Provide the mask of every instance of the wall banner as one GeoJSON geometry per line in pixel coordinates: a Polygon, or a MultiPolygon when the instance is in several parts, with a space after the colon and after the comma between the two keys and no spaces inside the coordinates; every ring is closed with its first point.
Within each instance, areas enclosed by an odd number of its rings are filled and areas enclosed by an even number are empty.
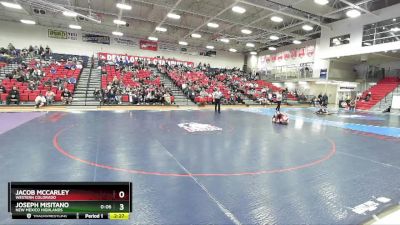
{"type": "Polygon", "coordinates": [[[78,34],[73,32],[69,32],[61,30],[48,29],[48,36],[49,38],[62,39],[77,40],[77,38],[78,34]]]}
{"type": "Polygon", "coordinates": [[[82,41],[87,42],[102,44],[106,44],[110,45],[110,37],[108,36],[99,35],[95,34],[89,34],[86,33],[82,34],[82,41]]]}
{"type": "Polygon", "coordinates": [[[153,41],[144,40],[140,40],[140,49],[145,50],[157,51],[158,49],[158,43],[153,41]]]}
{"type": "Polygon", "coordinates": [[[115,54],[99,52],[98,55],[98,59],[100,60],[113,61],[115,62],[120,60],[124,61],[129,60],[127,61],[133,62],[139,60],[146,60],[154,64],[158,64],[165,65],[165,64],[172,65],[181,65],[189,67],[194,67],[194,62],[185,61],[174,59],[167,59],[154,57],[150,57],[136,56],[124,54],[115,54]]]}
{"type": "Polygon", "coordinates": [[[122,45],[131,46],[138,46],[138,42],[135,40],[126,39],[122,38],[113,38],[114,43],[122,45]]]}

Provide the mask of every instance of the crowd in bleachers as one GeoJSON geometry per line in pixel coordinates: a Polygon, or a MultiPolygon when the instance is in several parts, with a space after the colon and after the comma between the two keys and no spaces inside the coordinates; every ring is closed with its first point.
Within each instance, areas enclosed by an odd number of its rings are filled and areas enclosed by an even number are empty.
{"type": "MultiPolygon", "coordinates": [[[[20,63],[17,68],[8,73],[3,80],[0,80],[0,103],[5,103],[8,105],[12,103],[18,104],[31,101],[34,102],[37,107],[51,104],[56,101],[61,101],[66,104],[70,104],[72,100],[72,95],[82,67],[80,63],[72,60],[62,61],[46,61],[39,59],[32,59],[29,63],[24,62],[20,63]]],[[[32,56],[41,56],[39,51],[32,56]]]]}
{"type": "Polygon", "coordinates": [[[223,95],[222,104],[244,104],[244,96],[260,104],[270,104],[276,101],[276,93],[283,90],[275,86],[270,83],[263,80],[259,80],[258,75],[253,75],[249,73],[245,73],[236,68],[230,69],[223,69],[211,68],[209,64],[208,65],[200,63],[196,68],[189,68],[181,66],[175,66],[173,67],[167,66],[163,68],[163,72],[167,73],[169,76],[177,86],[182,88],[183,92],[193,101],[200,104],[213,103],[213,98],[212,93],[217,90],[221,91],[223,95]]]}
{"type": "Polygon", "coordinates": [[[160,77],[151,71],[149,66],[139,63],[130,65],[121,61],[122,62],[115,65],[106,65],[102,67],[102,81],[101,90],[95,90],[95,98],[104,104],[122,104],[122,102],[128,102],[135,105],[150,104],[170,105],[174,103],[174,97],[171,91],[162,84],[160,77]]]}

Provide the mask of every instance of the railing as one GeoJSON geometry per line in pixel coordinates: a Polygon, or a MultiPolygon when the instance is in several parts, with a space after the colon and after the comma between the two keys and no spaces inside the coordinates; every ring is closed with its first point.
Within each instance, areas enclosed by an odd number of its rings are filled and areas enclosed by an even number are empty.
{"type": "Polygon", "coordinates": [[[385,105],[388,101],[389,100],[393,99],[393,95],[396,94],[396,95],[400,93],[399,88],[400,90],[400,85],[398,85],[395,90],[394,90],[385,96],[384,99],[383,98],[379,103],[379,109],[382,109],[382,104],[383,100],[384,100],[385,105]],[[390,98],[389,96],[390,94],[390,98]]]}
{"type": "Polygon", "coordinates": [[[91,62],[91,66],[89,72],[89,74],[86,86],[85,97],[85,106],[87,105],[87,101],[88,91],[90,83],[92,72],[92,70],[94,66],[93,61],[94,63],[94,58],[92,55],[91,62]]]}
{"type": "Polygon", "coordinates": [[[270,74],[266,74],[266,80],[275,80],[275,81],[279,80],[298,79],[312,78],[313,76],[313,71],[311,70],[302,72],[298,71],[280,72],[274,72],[270,74]]]}

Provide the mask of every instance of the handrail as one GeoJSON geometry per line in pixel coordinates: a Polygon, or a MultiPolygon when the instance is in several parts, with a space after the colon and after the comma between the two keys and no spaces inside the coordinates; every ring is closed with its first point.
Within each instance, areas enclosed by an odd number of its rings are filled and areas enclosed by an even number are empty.
{"type": "Polygon", "coordinates": [[[91,78],[92,72],[92,70],[94,66],[93,62],[94,58],[92,55],[91,62],[91,66],[89,72],[89,74],[86,86],[85,97],[85,107],[87,104],[87,99],[89,86],[91,78]]]}

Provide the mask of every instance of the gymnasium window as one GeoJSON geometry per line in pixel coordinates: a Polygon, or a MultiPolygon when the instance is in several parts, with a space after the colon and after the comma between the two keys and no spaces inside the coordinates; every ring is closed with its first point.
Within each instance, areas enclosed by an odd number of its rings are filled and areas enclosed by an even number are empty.
{"type": "Polygon", "coordinates": [[[379,22],[370,24],[364,25],[363,30],[363,36],[362,45],[363,47],[368,46],[387,43],[400,41],[400,17],[396,17],[398,18],[393,18],[379,22]]]}

